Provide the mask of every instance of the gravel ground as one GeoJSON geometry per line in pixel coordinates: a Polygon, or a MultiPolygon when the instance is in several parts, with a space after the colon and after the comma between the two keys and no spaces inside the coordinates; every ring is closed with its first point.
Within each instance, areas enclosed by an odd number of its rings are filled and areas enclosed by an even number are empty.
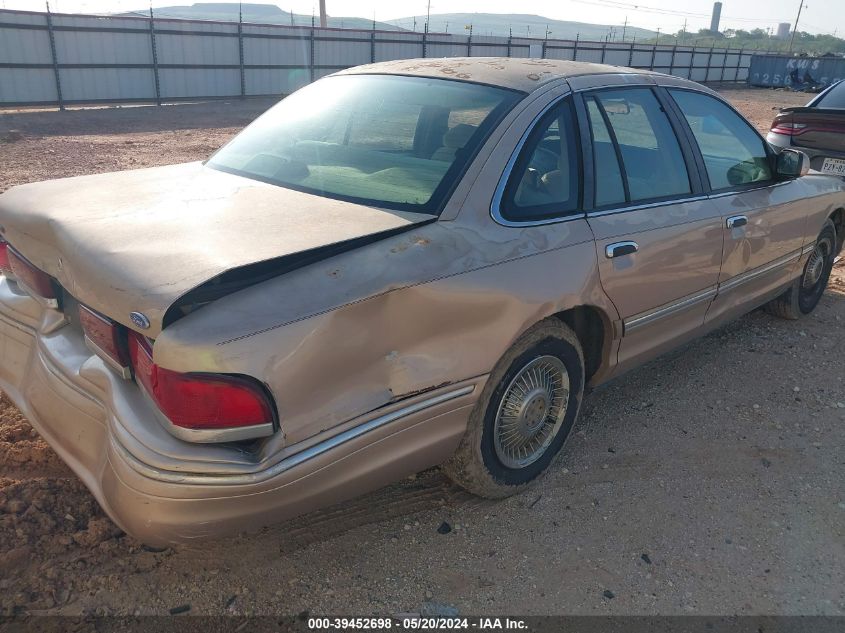
{"type": "MultiPolygon", "coordinates": [[[[161,552],[151,551],[114,528],[85,489],[5,398],[0,398],[0,613],[163,614],[186,604],[192,614],[372,613],[669,614],[845,614],[845,383],[845,339],[841,336],[845,311],[845,267],[840,264],[817,311],[803,322],[784,322],[758,311],[593,393],[557,467],[537,487],[501,503],[475,499],[452,485],[435,469],[354,501],[246,536],[161,552]]],[[[271,102],[226,103],[53,112],[0,112],[0,191],[21,182],[193,160],[205,157],[271,102]]],[[[763,130],[779,106],[803,104],[808,97],[780,91],[730,89],[725,94],[763,130]]]]}

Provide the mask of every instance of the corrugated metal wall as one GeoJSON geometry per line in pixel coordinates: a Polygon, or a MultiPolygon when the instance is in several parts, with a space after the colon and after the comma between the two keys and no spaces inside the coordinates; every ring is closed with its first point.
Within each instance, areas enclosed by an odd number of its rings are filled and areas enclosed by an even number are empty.
{"type": "Polygon", "coordinates": [[[798,83],[807,83],[819,86],[826,86],[841,80],[845,77],[845,59],[839,58],[813,58],[791,57],[781,55],[761,56],[754,55],[750,66],[749,77],[749,83],[756,86],[781,87],[798,83]]]}
{"type": "Polygon", "coordinates": [[[745,81],[751,61],[750,53],[669,45],[651,45],[460,35],[308,28],[202,21],[149,19],[144,17],[115,18],[0,10],[0,105],[60,105],[103,102],[162,101],[287,94],[316,79],[344,68],[374,61],[424,57],[479,56],[537,57],[595,62],[649,69],[699,81],[745,81]]]}

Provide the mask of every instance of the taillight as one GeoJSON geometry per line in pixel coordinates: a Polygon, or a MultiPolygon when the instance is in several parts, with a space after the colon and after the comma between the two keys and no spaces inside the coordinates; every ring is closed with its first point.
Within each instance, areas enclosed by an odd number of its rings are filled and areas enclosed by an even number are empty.
{"type": "Polygon", "coordinates": [[[771,127],[771,131],[780,134],[791,136],[796,136],[805,132],[808,124],[780,122],[775,121],[771,127]]]}
{"type": "Polygon", "coordinates": [[[87,307],[79,304],[79,316],[86,342],[91,349],[107,362],[125,378],[129,378],[131,374],[129,367],[129,356],[123,333],[119,324],[87,307]]]}
{"type": "Polygon", "coordinates": [[[161,411],[174,426],[194,430],[213,430],[236,429],[265,425],[260,435],[265,435],[272,430],[273,410],[268,398],[261,387],[250,378],[219,374],[197,373],[180,373],[157,366],[152,359],[152,350],[146,338],[132,331],[129,340],[129,352],[136,380],[147,392],[161,411]]]}
{"type": "Polygon", "coordinates": [[[42,298],[55,302],[57,297],[56,290],[51,277],[36,267],[32,264],[12,247],[7,245],[5,249],[9,264],[9,269],[19,283],[21,283],[42,298]]]}
{"type": "Polygon", "coordinates": [[[11,272],[9,257],[9,246],[7,242],[0,237],[0,272],[5,273],[11,272]]]}

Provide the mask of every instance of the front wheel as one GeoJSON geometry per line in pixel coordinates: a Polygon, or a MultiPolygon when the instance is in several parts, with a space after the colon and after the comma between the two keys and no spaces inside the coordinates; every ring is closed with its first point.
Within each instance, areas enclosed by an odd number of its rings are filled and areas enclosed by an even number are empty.
{"type": "Polygon", "coordinates": [[[827,285],[837,251],[837,238],[834,224],[829,219],[823,227],[816,241],[814,248],[805,264],[801,277],[795,281],[785,293],[772,301],[766,306],[767,311],[776,316],[787,319],[794,320],[810,313],[814,310],[821,298],[827,285]]]}
{"type": "Polygon", "coordinates": [[[561,449],[577,417],[583,395],[584,371],[583,355],[579,341],[571,329],[556,319],[548,319],[537,324],[521,336],[495,367],[470,417],[467,430],[456,453],[443,467],[451,479],[474,494],[490,498],[498,498],[511,495],[526,487],[548,469],[561,449]]]}

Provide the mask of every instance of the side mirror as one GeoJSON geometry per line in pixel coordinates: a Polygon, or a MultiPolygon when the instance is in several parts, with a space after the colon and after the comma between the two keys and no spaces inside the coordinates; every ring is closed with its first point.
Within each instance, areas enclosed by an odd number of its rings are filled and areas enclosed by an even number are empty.
{"type": "Polygon", "coordinates": [[[810,166],[810,159],[806,154],[800,151],[792,149],[784,149],[777,155],[776,168],[777,175],[782,178],[796,178],[804,176],[809,172],[810,166]]]}

